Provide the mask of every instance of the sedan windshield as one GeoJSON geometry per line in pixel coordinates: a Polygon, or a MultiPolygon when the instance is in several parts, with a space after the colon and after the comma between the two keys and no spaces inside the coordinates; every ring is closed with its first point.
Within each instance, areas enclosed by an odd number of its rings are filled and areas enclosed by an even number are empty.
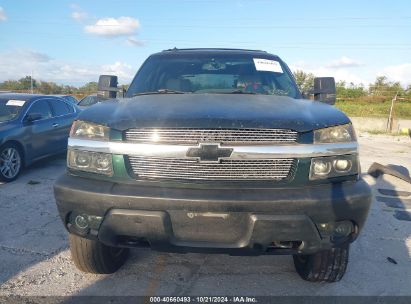
{"type": "Polygon", "coordinates": [[[288,69],[277,57],[257,58],[247,55],[237,55],[229,56],[201,54],[202,55],[158,56],[153,56],[146,61],[134,79],[127,93],[127,97],[149,93],[192,93],[253,94],[275,95],[288,96],[294,98],[298,98],[300,94],[288,69]]]}
{"type": "Polygon", "coordinates": [[[24,104],[24,101],[17,100],[1,99],[0,100],[0,123],[10,121],[18,117],[24,104]]]}
{"type": "Polygon", "coordinates": [[[78,104],[80,106],[90,106],[96,104],[98,101],[98,97],[93,95],[91,95],[83,98],[78,104]]]}

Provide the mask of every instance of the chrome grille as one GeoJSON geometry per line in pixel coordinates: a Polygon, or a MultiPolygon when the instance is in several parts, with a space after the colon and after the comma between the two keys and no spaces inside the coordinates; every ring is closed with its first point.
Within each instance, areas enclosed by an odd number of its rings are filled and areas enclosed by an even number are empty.
{"type": "Polygon", "coordinates": [[[130,142],[151,143],[191,144],[206,143],[206,142],[238,144],[255,144],[278,143],[291,143],[297,141],[298,133],[295,131],[287,129],[207,129],[177,128],[170,129],[162,128],[142,128],[140,129],[130,129],[125,132],[125,139],[130,142]]]}
{"type": "Polygon", "coordinates": [[[288,179],[293,176],[295,168],[295,159],[272,159],[250,160],[222,160],[218,163],[214,162],[200,162],[196,160],[175,158],[161,158],[151,157],[129,156],[129,161],[133,172],[138,178],[149,179],[164,179],[187,180],[214,180],[233,181],[244,180],[271,180],[278,181],[288,179]]]}

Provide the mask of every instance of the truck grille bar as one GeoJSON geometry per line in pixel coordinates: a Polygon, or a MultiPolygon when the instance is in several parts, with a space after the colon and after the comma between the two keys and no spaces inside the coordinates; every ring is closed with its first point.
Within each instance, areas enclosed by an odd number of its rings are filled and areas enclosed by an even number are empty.
{"type": "Polygon", "coordinates": [[[267,180],[278,181],[290,179],[294,174],[296,163],[296,159],[271,159],[249,160],[226,160],[224,159],[219,162],[200,162],[196,160],[187,159],[171,158],[141,157],[139,156],[127,156],[133,172],[137,178],[148,179],[162,179],[185,180],[217,180],[226,181],[267,180]]]}
{"type": "Polygon", "coordinates": [[[183,128],[175,128],[171,129],[167,128],[143,128],[139,129],[130,129],[125,132],[125,140],[130,142],[149,143],[193,144],[204,143],[210,142],[223,144],[227,143],[232,144],[254,144],[287,143],[292,143],[297,141],[298,133],[295,131],[287,129],[205,129],[183,128]]]}

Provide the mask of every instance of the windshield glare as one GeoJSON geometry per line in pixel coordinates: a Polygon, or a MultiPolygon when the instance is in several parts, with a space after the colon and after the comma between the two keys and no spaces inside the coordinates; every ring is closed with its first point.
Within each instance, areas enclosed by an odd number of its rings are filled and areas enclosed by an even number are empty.
{"type": "Polygon", "coordinates": [[[265,58],[255,58],[248,56],[206,56],[180,56],[176,57],[166,56],[155,56],[148,59],[136,76],[131,85],[127,93],[128,97],[138,94],[168,90],[190,93],[245,93],[287,96],[294,98],[298,98],[299,92],[289,71],[284,64],[275,57],[265,58]]]}
{"type": "Polygon", "coordinates": [[[21,111],[22,107],[20,106],[7,104],[8,102],[8,100],[0,100],[0,123],[10,121],[18,117],[21,111]]]}

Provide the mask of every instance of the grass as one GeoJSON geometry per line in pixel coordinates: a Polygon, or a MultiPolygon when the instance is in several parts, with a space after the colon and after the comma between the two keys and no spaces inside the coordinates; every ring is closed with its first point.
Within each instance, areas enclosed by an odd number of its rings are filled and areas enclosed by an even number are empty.
{"type": "Polygon", "coordinates": [[[398,132],[389,132],[381,130],[368,130],[365,132],[373,135],[382,135],[399,136],[407,136],[409,135],[398,132]]]}
{"type": "MultiPolygon", "coordinates": [[[[355,100],[344,101],[342,100],[338,100],[335,106],[341,110],[349,116],[354,117],[383,117],[387,118],[389,114],[391,105],[391,101],[379,102],[359,102],[355,100]]],[[[395,118],[411,119],[411,102],[396,102],[394,108],[395,118]]]]}

